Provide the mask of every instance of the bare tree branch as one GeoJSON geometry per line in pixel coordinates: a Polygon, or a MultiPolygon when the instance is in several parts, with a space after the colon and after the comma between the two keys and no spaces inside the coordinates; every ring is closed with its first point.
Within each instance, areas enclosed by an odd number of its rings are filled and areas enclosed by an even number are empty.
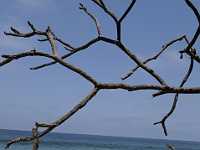
{"type": "Polygon", "coordinates": [[[72,65],[66,62],[65,62],[61,59],[56,56],[48,54],[49,53],[45,53],[34,50],[30,50],[30,51],[20,53],[12,55],[2,55],[3,58],[7,58],[1,62],[0,61],[0,66],[1,66],[5,65],[14,60],[15,60],[26,57],[31,56],[42,56],[48,58],[49,58],[55,61],[61,65],[65,67],[78,74],[90,82],[95,85],[97,85],[97,81],[92,77],[85,72],[79,68],[72,65]]]}
{"type": "Polygon", "coordinates": [[[95,16],[89,12],[88,11],[86,7],[81,3],[80,4],[79,10],[80,8],[82,10],[94,21],[98,35],[99,37],[101,35],[100,26],[100,25],[95,16]]]}
{"type": "Polygon", "coordinates": [[[127,9],[122,16],[118,21],[115,21],[117,30],[117,40],[120,41],[121,41],[121,24],[122,22],[131,10],[134,5],[136,1],[137,0],[132,0],[132,1],[127,9]]]}
{"type": "Polygon", "coordinates": [[[184,84],[188,81],[193,69],[194,60],[200,64],[200,58],[193,47],[197,40],[199,36],[200,32],[200,17],[199,13],[197,9],[190,0],[184,0],[188,6],[194,13],[198,21],[199,25],[191,41],[187,39],[186,35],[181,36],[176,39],[169,42],[165,45],[153,56],[149,58],[144,61],[140,60],[136,54],[132,51],[127,48],[122,41],[121,32],[121,27],[122,21],[126,18],[128,14],[131,10],[136,2],[136,0],[132,0],[127,9],[125,10],[120,18],[116,17],[106,5],[103,0],[90,0],[99,7],[110,17],[115,21],[117,37],[114,39],[109,38],[101,35],[100,27],[98,22],[94,15],[88,11],[84,5],[80,3],[80,9],[85,13],[94,21],[98,35],[86,43],[78,47],[72,45],[57,37],[53,32],[49,26],[44,32],[39,30],[28,20],[28,25],[31,31],[29,32],[22,32],[17,29],[13,27],[10,28],[10,32],[5,32],[5,36],[6,35],[17,37],[28,38],[35,36],[39,36],[39,41],[42,42],[48,41],[50,45],[52,53],[47,53],[44,51],[33,50],[25,51],[14,54],[10,54],[2,55],[2,59],[0,62],[0,67],[1,67],[21,58],[38,56],[39,57],[49,58],[50,62],[31,68],[31,70],[35,70],[47,67],[57,63],[66,68],[77,74],[91,84],[93,88],[91,92],[69,111],[61,117],[55,121],[51,123],[40,123],[36,122],[32,130],[32,135],[27,137],[19,137],[9,141],[6,146],[7,149],[13,144],[21,142],[32,142],[32,150],[38,150],[40,137],[41,138],[62,124],[80,110],[88,104],[96,95],[99,91],[104,90],[116,90],[118,89],[132,92],[137,91],[153,91],[158,93],[153,94],[152,93],[153,97],[159,96],[165,94],[175,94],[174,100],[171,108],[169,112],[160,121],[153,124],[161,124],[164,131],[165,135],[167,135],[167,129],[165,123],[168,118],[173,114],[176,108],[179,94],[200,94],[200,87],[185,87],[184,84]],[[97,81],[94,77],[90,75],[82,69],[63,60],[74,55],[81,51],[85,50],[98,42],[104,42],[115,46],[121,50],[131,61],[138,65],[121,79],[124,80],[131,76],[138,68],[142,68],[146,73],[155,79],[159,83],[155,84],[141,84],[133,85],[122,83],[105,83],[97,81]],[[191,60],[190,63],[189,68],[186,73],[179,86],[169,86],[163,78],[156,72],[151,68],[146,65],[149,62],[155,60],[162,54],[172,45],[177,42],[182,40],[186,40],[187,46],[184,51],[180,51],[181,55],[185,54],[189,55],[191,60]],[[68,53],[60,57],[58,55],[57,43],[60,43],[64,48],[68,50],[68,53]],[[41,129],[40,133],[37,131],[41,129]]]}
{"type": "Polygon", "coordinates": [[[166,145],[169,150],[175,150],[175,147],[169,144],[166,145]]]}
{"type": "Polygon", "coordinates": [[[52,49],[56,50],[55,41],[55,40],[62,44],[66,50],[67,49],[74,50],[74,47],[73,47],[69,44],[65,42],[59,38],[55,36],[55,35],[51,30],[49,26],[46,31],[41,31],[36,29],[34,25],[29,21],[27,22],[32,31],[30,32],[22,32],[13,27],[12,27],[9,29],[13,32],[4,32],[5,35],[10,36],[26,38],[29,38],[35,36],[43,36],[46,38],[37,40],[40,41],[49,41],[49,42],[51,45],[52,49]]]}
{"type": "Polygon", "coordinates": [[[5,149],[7,149],[13,144],[19,143],[22,142],[28,142],[33,140],[33,138],[31,137],[18,137],[16,138],[11,140],[6,144],[5,149]]]}
{"type": "MultiPolygon", "coordinates": [[[[178,100],[179,93],[175,93],[177,94],[175,95],[171,109],[163,118],[161,121],[154,123],[154,125],[159,124],[161,124],[163,128],[164,132],[166,136],[168,135],[167,130],[165,123],[168,118],[172,115],[176,108],[178,100]]],[[[179,87],[180,87],[180,88],[184,86],[184,85],[187,81],[189,78],[191,74],[193,69],[194,61],[192,57],[191,56],[191,61],[189,67],[189,68],[181,83],[179,87]]]]}
{"type": "MultiPolygon", "coordinates": [[[[182,41],[185,37],[185,35],[182,36],[177,38],[178,39],[173,40],[166,44],[162,46],[162,49],[152,57],[147,59],[143,62],[143,64],[147,64],[147,63],[157,59],[162,53],[166,51],[168,47],[169,47],[175,43],[179,41],[182,41]]],[[[120,78],[123,80],[127,79],[132,75],[133,75],[135,71],[140,68],[140,66],[136,66],[135,68],[130,70],[127,74],[120,78]]]]}
{"type": "Polygon", "coordinates": [[[129,6],[122,16],[119,20],[119,22],[122,22],[124,19],[128,14],[134,5],[136,1],[137,0],[132,0],[131,4],[129,6]]]}
{"type": "MultiPolygon", "coordinates": [[[[94,44],[100,41],[103,41],[108,43],[113,44],[117,43],[117,41],[113,40],[112,39],[101,36],[96,38],[95,38],[91,40],[87,43],[79,47],[75,48],[74,49],[74,50],[69,53],[62,56],[61,59],[65,59],[79,52],[88,48],[94,44]]],[[[39,66],[33,67],[29,69],[33,70],[37,70],[48,66],[53,65],[57,63],[56,61],[51,61],[53,62],[46,63],[39,66]]]]}
{"type": "Polygon", "coordinates": [[[191,53],[191,51],[190,51],[193,46],[197,40],[200,34],[200,15],[197,9],[193,4],[191,1],[192,0],[185,0],[186,3],[191,9],[195,15],[198,21],[198,25],[199,24],[197,29],[191,41],[188,45],[185,50],[179,52],[181,53],[185,53],[192,57],[193,57],[193,59],[199,63],[200,63],[200,56],[197,56],[196,53],[191,53]]]}
{"type": "Polygon", "coordinates": [[[191,0],[185,0],[186,4],[191,8],[196,17],[198,21],[198,25],[199,23],[198,28],[194,36],[191,41],[188,45],[186,49],[185,50],[186,52],[190,52],[189,51],[193,46],[198,38],[200,33],[200,15],[196,7],[192,4],[191,0]]]}
{"type": "Polygon", "coordinates": [[[98,6],[103,9],[105,13],[109,16],[116,22],[118,21],[118,20],[114,13],[110,12],[112,11],[108,9],[104,3],[103,0],[90,0],[93,2],[98,6]]]}
{"type": "MultiPolygon", "coordinates": [[[[95,43],[101,40],[100,39],[99,37],[97,38],[95,38],[91,40],[87,43],[77,48],[73,48],[74,50],[69,53],[62,56],[61,59],[65,59],[81,51],[86,49],[95,43]]],[[[57,63],[56,61],[51,61],[51,62],[43,64],[42,65],[30,68],[32,70],[37,70],[48,66],[53,65],[57,63]]]]}
{"type": "Polygon", "coordinates": [[[48,25],[47,31],[46,29],[46,34],[49,42],[51,46],[52,51],[52,55],[57,56],[58,56],[58,54],[56,44],[54,37],[54,35],[50,27],[48,25]]]}
{"type": "MultiPolygon", "coordinates": [[[[87,103],[97,94],[99,89],[95,88],[92,91],[76,105],[68,112],[65,114],[60,118],[51,124],[55,124],[55,126],[47,126],[47,129],[46,129],[37,136],[37,138],[40,138],[47,134],[55,128],[62,124],[63,123],[77,112],[85,106],[86,106],[87,103]]],[[[31,136],[33,137],[19,137],[14,139],[7,143],[6,148],[8,148],[13,144],[21,142],[29,142],[36,139],[34,138],[36,137],[31,136]]]]}
{"type": "Polygon", "coordinates": [[[163,85],[167,85],[163,79],[152,69],[148,67],[144,64],[143,63],[142,61],[138,59],[136,55],[135,55],[121,43],[119,43],[117,44],[120,49],[132,60],[139,66],[142,68],[156,79],[159,83],[163,85]]]}
{"type": "Polygon", "coordinates": [[[44,32],[37,30],[36,29],[30,21],[28,21],[28,24],[32,31],[30,32],[25,33],[21,32],[15,28],[14,27],[10,27],[10,28],[12,32],[4,32],[5,35],[18,37],[29,38],[35,35],[46,36],[46,32],[44,32]]]}

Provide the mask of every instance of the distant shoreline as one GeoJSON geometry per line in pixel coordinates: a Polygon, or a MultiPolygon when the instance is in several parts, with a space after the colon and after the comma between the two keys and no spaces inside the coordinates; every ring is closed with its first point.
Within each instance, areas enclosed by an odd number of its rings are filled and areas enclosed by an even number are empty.
{"type": "MultiPolygon", "coordinates": [[[[170,142],[189,142],[200,143],[200,141],[187,140],[171,139],[159,138],[161,139],[157,138],[153,138],[139,137],[135,137],[119,136],[112,136],[106,135],[90,134],[86,134],[72,133],[56,132],[51,132],[49,135],[49,136],[54,135],[65,135],[84,136],[95,137],[93,136],[98,137],[113,138],[117,138],[121,139],[119,138],[128,139],[136,139],[151,140],[169,141],[170,142]]],[[[31,134],[31,131],[29,130],[24,130],[8,129],[0,129],[0,134],[1,136],[1,132],[8,133],[16,133],[18,132],[19,134],[23,133],[29,135],[31,134]]]]}

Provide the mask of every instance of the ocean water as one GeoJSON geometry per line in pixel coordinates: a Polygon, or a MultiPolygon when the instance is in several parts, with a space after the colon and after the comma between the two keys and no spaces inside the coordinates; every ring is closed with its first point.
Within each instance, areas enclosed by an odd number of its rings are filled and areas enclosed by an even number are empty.
{"type": "MultiPolygon", "coordinates": [[[[40,145],[40,146],[39,150],[167,150],[166,145],[166,144],[170,144],[176,147],[176,150],[200,150],[200,142],[182,141],[161,140],[153,139],[134,138],[114,137],[99,136],[89,135],[67,134],[53,133],[44,138],[43,140],[40,145]]],[[[5,143],[10,139],[14,137],[28,135],[30,135],[30,132],[24,131],[0,130],[0,150],[3,150],[5,146],[5,143]]],[[[22,144],[17,144],[10,147],[10,150],[31,150],[31,144],[29,143],[24,143],[22,144]]]]}

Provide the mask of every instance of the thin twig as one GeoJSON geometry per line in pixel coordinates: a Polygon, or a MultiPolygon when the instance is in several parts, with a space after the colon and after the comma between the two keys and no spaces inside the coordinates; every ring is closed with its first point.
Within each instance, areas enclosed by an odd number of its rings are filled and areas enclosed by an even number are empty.
{"type": "Polygon", "coordinates": [[[190,52],[189,51],[193,46],[198,38],[200,34],[200,15],[197,9],[190,0],[185,0],[186,4],[191,8],[196,17],[198,21],[198,25],[199,23],[198,28],[195,33],[195,34],[192,39],[191,42],[190,42],[185,50],[186,52],[190,52]]]}
{"type": "Polygon", "coordinates": [[[86,7],[81,3],[80,2],[80,6],[79,9],[84,11],[94,22],[95,24],[98,36],[102,35],[101,34],[100,27],[100,25],[95,16],[89,12],[88,11],[86,7]]]}
{"type": "MultiPolygon", "coordinates": [[[[157,59],[162,53],[166,51],[168,47],[169,47],[175,43],[179,41],[182,41],[185,37],[185,35],[182,36],[177,38],[178,39],[173,40],[162,46],[162,49],[152,57],[147,59],[142,63],[145,64],[146,64],[152,61],[157,59]]],[[[140,68],[140,66],[136,66],[136,67],[132,69],[126,74],[122,77],[121,78],[122,80],[126,80],[127,79],[134,74],[135,71],[140,68]]]]}
{"type": "MultiPolygon", "coordinates": [[[[79,52],[88,48],[94,44],[100,41],[102,41],[107,43],[114,44],[118,42],[112,39],[101,36],[96,38],[95,38],[91,40],[85,44],[82,45],[82,46],[75,48],[74,49],[74,50],[69,53],[62,56],[61,59],[65,59],[72,56],[73,55],[79,52]]],[[[37,70],[42,68],[47,67],[51,65],[53,65],[57,63],[56,61],[51,61],[53,62],[49,62],[35,67],[29,68],[32,70],[37,70]]]]}
{"type": "MultiPolygon", "coordinates": [[[[101,40],[100,39],[99,37],[97,38],[95,38],[91,40],[85,44],[79,47],[75,48],[72,49],[74,50],[69,53],[62,56],[61,59],[65,59],[81,51],[86,49],[95,43],[101,40]]],[[[53,65],[57,63],[56,61],[52,61],[35,67],[29,68],[32,70],[36,70],[46,67],[53,65]]]]}
{"type": "Polygon", "coordinates": [[[119,20],[119,22],[122,22],[128,14],[136,2],[136,0],[132,0],[132,1],[127,9],[119,20]]]}
{"type": "Polygon", "coordinates": [[[30,32],[28,32],[24,33],[13,27],[10,27],[10,30],[13,32],[4,32],[5,35],[17,37],[29,38],[35,35],[46,36],[46,32],[43,32],[36,29],[33,24],[29,21],[27,22],[32,31],[30,32]]]}
{"type": "MultiPolygon", "coordinates": [[[[176,108],[178,100],[179,93],[176,93],[175,97],[174,98],[172,106],[169,112],[163,117],[161,121],[154,123],[154,125],[161,124],[164,132],[166,136],[168,135],[167,130],[165,123],[168,118],[172,115],[176,108]]],[[[188,71],[187,70],[186,74],[183,79],[179,87],[180,87],[180,88],[184,86],[184,85],[187,81],[189,78],[191,74],[193,69],[194,61],[192,57],[191,56],[191,60],[188,71]]]]}
{"type": "MultiPolygon", "coordinates": [[[[42,36],[45,38],[37,40],[41,42],[48,41],[49,41],[51,45],[52,48],[52,42],[53,43],[56,43],[52,41],[55,40],[62,44],[63,45],[65,49],[72,50],[70,51],[74,50],[74,47],[73,47],[69,44],[65,42],[56,36],[55,35],[52,31],[50,33],[49,26],[46,31],[41,31],[35,28],[35,26],[29,21],[27,22],[30,28],[31,28],[31,32],[22,32],[17,29],[13,27],[10,27],[10,30],[13,32],[4,32],[5,35],[9,36],[20,37],[25,38],[29,38],[35,36],[42,36]],[[51,39],[51,42],[48,40],[51,39]]],[[[53,44],[54,45],[56,44],[53,44]]],[[[55,47],[54,48],[55,50],[55,47]]]]}
{"type": "Polygon", "coordinates": [[[157,74],[154,70],[147,66],[134,54],[120,42],[118,43],[117,44],[117,45],[125,54],[139,66],[145,70],[147,72],[153,77],[162,85],[163,85],[167,86],[166,82],[162,79],[160,75],[157,74]]]}
{"type": "Polygon", "coordinates": [[[121,41],[121,24],[122,22],[128,14],[134,5],[136,1],[137,0],[132,0],[132,1],[127,9],[119,20],[115,21],[116,26],[117,30],[117,39],[120,43],[121,41]]]}
{"type": "Polygon", "coordinates": [[[193,59],[199,63],[200,63],[200,56],[197,56],[196,53],[191,53],[191,51],[190,51],[193,46],[197,40],[200,34],[200,15],[197,9],[190,0],[185,0],[186,3],[191,9],[195,15],[197,19],[198,23],[198,27],[192,39],[188,45],[185,50],[179,52],[181,53],[185,53],[192,57],[193,57],[193,59]]]}
{"type": "Polygon", "coordinates": [[[111,13],[111,9],[110,11],[103,2],[102,0],[90,0],[93,2],[98,6],[103,9],[105,13],[109,16],[116,22],[118,21],[118,20],[114,13],[112,11],[111,13]]]}
{"type": "Polygon", "coordinates": [[[61,65],[65,67],[78,74],[93,84],[96,85],[98,84],[96,80],[91,76],[86,73],[86,72],[79,68],[74,66],[74,65],[68,63],[57,57],[58,56],[51,55],[47,53],[41,52],[35,50],[32,50],[28,51],[12,55],[2,55],[3,58],[7,58],[1,62],[0,61],[0,66],[2,66],[7,64],[14,60],[15,60],[26,57],[33,56],[40,56],[44,57],[49,58],[55,61],[61,65]]]}

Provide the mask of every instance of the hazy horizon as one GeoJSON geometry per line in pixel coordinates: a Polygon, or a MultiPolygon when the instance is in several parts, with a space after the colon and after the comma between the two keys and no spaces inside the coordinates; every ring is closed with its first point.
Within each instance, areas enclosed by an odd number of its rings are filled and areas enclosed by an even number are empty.
{"type": "MultiPolygon", "coordinates": [[[[149,137],[151,138],[142,137],[126,136],[118,136],[106,135],[94,134],[96,133],[92,134],[82,133],[83,134],[79,133],[75,133],[63,132],[62,131],[60,132],[53,131],[48,134],[66,134],[67,136],[67,134],[71,135],[69,134],[76,135],[83,135],[94,136],[109,137],[124,138],[134,138],[149,139],[158,140],[162,140],[177,141],[182,141],[191,142],[195,142],[200,143],[200,140],[194,141],[196,140],[185,140],[175,139],[159,138],[153,138],[149,137]]],[[[20,130],[12,129],[0,129],[1,132],[1,130],[5,131],[9,131],[13,132],[11,131],[22,132],[26,132],[31,133],[31,130],[24,130],[20,129],[22,130],[18,129],[20,130]]]]}

